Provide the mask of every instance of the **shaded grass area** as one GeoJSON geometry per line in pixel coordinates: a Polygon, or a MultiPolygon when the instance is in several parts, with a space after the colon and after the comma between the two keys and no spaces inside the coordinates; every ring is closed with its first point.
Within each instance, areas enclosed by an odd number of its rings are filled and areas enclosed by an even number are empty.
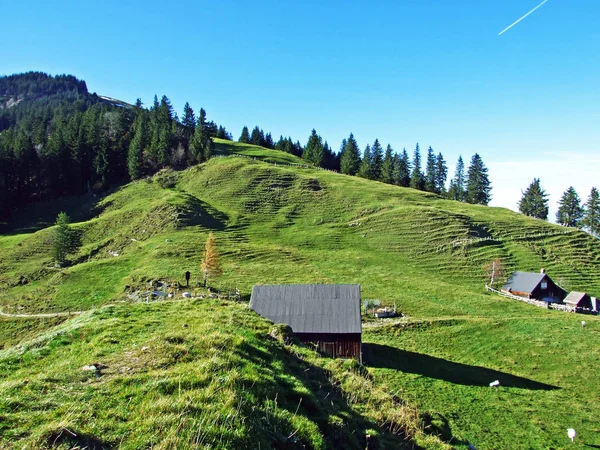
{"type": "Polygon", "coordinates": [[[595,369],[600,351],[592,342],[597,342],[600,326],[598,319],[587,320],[586,328],[581,327],[580,318],[573,315],[554,315],[545,319],[522,317],[504,320],[464,320],[447,322],[442,326],[435,321],[395,326],[367,332],[365,350],[370,373],[391,391],[411,399],[423,410],[434,412],[444,417],[457,437],[482,449],[511,448],[563,448],[571,444],[566,435],[566,428],[575,428],[579,436],[574,448],[584,448],[585,444],[599,444],[600,437],[596,416],[600,398],[595,379],[595,369]],[[490,388],[488,384],[495,380],[500,380],[500,388],[490,388]]]}
{"type": "MultiPolygon", "coordinates": [[[[183,301],[181,302],[104,308],[71,320],[33,340],[24,342],[22,350],[8,349],[0,351],[0,447],[5,448],[148,448],[366,448],[366,431],[371,430],[373,448],[405,447],[404,437],[380,430],[376,419],[362,414],[331,382],[331,371],[320,364],[321,358],[309,350],[285,346],[268,336],[270,325],[242,305],[220,301],[183,301]],[[97,373],[82,370],[83,366],[96,362],[106,367],[97,373]]],[[[357,377],[342,367],[335,371],[357,377]]]]}

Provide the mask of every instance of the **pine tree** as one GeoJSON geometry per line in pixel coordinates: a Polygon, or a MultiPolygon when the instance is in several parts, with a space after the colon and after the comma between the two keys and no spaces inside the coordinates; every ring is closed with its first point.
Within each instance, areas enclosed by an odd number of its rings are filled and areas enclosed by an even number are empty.
{"type": "Polygon", "coordinates": [[[548,205],[548,194],[541,187],[539,178],[535,178],[523,194],[521,199],[518,204],[519,206],[519,211],[523,214],[540,219],[547,220],[549,208],[548,205]]]}
{"type": "Polygon", "coordinates": [[[453,179],[451,180],[450,187],[448,193],[448,198],[452,200],[461,201],[466,201],[466,196],[465,177],[464,170],[465,170],[463,161],[462,156],[459,156],[455,170],[455,174],[453,179]]]}
{"type": "Polygon", "coordinates": [[[397,169],[395,173],[394,179],[396,184],[403,187],[410,187],[410,181],[411,165],[408,153],[404,147],[401,155],[397,159],[397,169]]]}
{"type": "Polygon", "coordinates": [[[486,205],[488,204],[491,198],[491,184],[487,174],[488,170],[480,156],[476,152],[472,158],[468,169],[466,193],[466,199],[467,203],[486,205]]]}
{"type": "Polygon", "coordinates": [[[213,146],[212,139],[206,135],[202,121],[198,119],[197,125],[195,129],[194,134],[190,140],[189,147],[189,153],[188,158],[190,164],[200,163],[208,160],[212,154],[213,146]]]}
{"type": "Polygon", "coordinates": [[[421,170],[421,158],[419,144],[417,143],[414,153],[411,176],[410,179],[410,187],[414,189],[424,190],[425,185],[425,181],[424,176],[421,170]]]}
{"type": "Polygon", "coordinates": [[[360,151],[357,143],[352,133],[351,132],[348,140],[344,143],[343,149],[340,160],[340,167],[341,173],[349,175],[356,175],[358,172],[360,164],[360,151]]]}
{"type": "Polygon", "coordinates": [[[250,143],[254,145],[261,146],[263,143],[264,136],[261,130],[258,126],[255,126],[251,134],[250,139],[250,143]]]}
{"type": "Polygon", "coordinates": [[[323,147],[323,151],[324,159],[323,166],[329,170],[335,171],[339,171],[339,160],[330,147],[326,140],[323,147]]]}
{"type": "Polygon", "coordinates": [[[206,288],[208,278],[216,278],[222,274],[222,270],[220,263],[215,241],[214,235],[211,231],[205,244],[205,249],[201,266],[201,272],[203,276],[204,285],[206,288]]]}
{"type": "Polygon", "coordinates": [[[371,176],[370,174],[371,179],[376,180],[381,180],[382,174],[383,154],[383,150],[381,145],[377,138],[375,140],[371,150],[372,159],[371,176]]]}
{"type": "Polygon", "coordinates": [[[240,137],[238,140],[238,142],[243,143],[250,143],[250,138],[249,131],[247,126],[244,126],[241,133],[240,137]]]}
{"type": "Polygon", "coordinates": [[[431,146],[429,146],[427,153],[426,169],[425,180],[425,190],[429,192],[436,192],[437,173],[436,172],[436,160],[435,155],[431,146]]]}
{"type": "Polygon", "coordinates": [[[184,106],[183,116],[181,123],[186,129],[188,134],[188,139],[193,133],[196,126],[196,120],[195,113],[187,101],[184,106]]]}
{"type": "Polygon", "coordinates": [[[53,242],[53,256],[55,260],[59,265],[63,265],[66,263],[68,254],[76,250],[78,244],[76,235],[69,225],[70,219],[66,213],[62,212],[58,214],[55,224],[56,226],[54,231],[53,242]]]}
{"type": "Polygon", "coordinates": [[[218,129],[216,136],[216,137],[220,139],[230,140],[233,138],[232,137],[231,133],[228,132],[224,126],[219,126],[218,129]]]}
{"type": "Polygon", "coordinates": [[[360,177],[369,179],[372,178],[371,172],[373,159],[370,145],[368,143],[363,153],[363,156],[359,167],[358,176],[360,177]]]}
{"type": "Polygon", "coordinates": [[[581,200],[575,190],[571,185],[563,194],[559,202],[559,207],[556,216],[557,223],[564,226],[581,228],[582,224],[583,214],[583,209],[581,205],[581,200]]]}
{"type": "Polygon", "coordinates": [[[447,178],[448,170],[446,163],[441,152],[436,156],[436,181],[435,186],[437,194],[445,194],[446,190],[446,182],[447,178]]]}
{"type": "Polygon", "coordinates": [[[381,172],[381,181],[385,183],[392,184],[394,183],[394,162],[395,158],[394,157],[393,150],[390,144],[388,144],[386,149],[385,156],[383,160],[381,172]]]}
{"type": "Polygon", "coordinates": [[[325,160],[325,156],[323,142],[321,136],[318,135],[315,129],[313,129],[304,150],[302,157],[304,160],[315,165],[319,167],[324,167],[325,160]]]}
{"type": "Polygon", "coordinates": [[[263,146],[269,149],[273,149],[274,148],[274,144],[273,139],[271,133],[267,133],[265,136],[264,144],[263,146]]]}
{"type": "Polygon", "coordinates": [[[589,233],[595,236],[600,237],[600,194],[598,190],[593,186],[587,201],[585,205],[584,211],[583,226],[587,229],[589,233]]]}

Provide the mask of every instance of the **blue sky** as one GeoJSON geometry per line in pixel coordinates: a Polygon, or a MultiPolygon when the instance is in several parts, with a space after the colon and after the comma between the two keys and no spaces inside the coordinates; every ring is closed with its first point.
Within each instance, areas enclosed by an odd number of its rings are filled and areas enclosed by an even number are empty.
{"type": "Polygon", "coordinates": [[[191,1],[187,2],[69,1],[56,2],[0,0],[3,22],[0,32],[1,75],[37,69],[54,74],[70,73],[86,80],[91,91],[132,102],[139,97],[148,105],[155,94],[166,94],[180,114],[186,100],[196,109],[204,106],[210,118],[225,126],[238,138],[242,125],[258,125],[276,137],[282,134],[305,142],[313,127],[337,150],[342,139],[352,131],[362,147],[376,138],[400,151],[404,146],[411,153],[416,143],[442,152],[452,168],[460,153],[466,161],[477,151],[489,168],[493,187],[493,205],[515,208],[522,192],[535,176],[541,178],[542,186],[550,193],[552,211],[562,192],[572,184],[584,199],[592,186],[599,186],[600,151],[600,2],[596,0],[551,0],[503,35],[497,34],[542,1],[536,0],[403,0],[371,2],[345,1],[191,1]]]}

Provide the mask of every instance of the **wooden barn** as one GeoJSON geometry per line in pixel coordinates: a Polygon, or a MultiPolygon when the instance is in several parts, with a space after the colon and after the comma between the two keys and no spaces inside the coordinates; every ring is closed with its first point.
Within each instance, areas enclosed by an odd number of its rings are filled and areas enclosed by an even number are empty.
{"type": "Polygon", "coordinates": [[[510,277],[507,282],[502,288],[504,292],[521,297],[543,301],[550,303],[561,303],[566,296],[566,291],[554,283],[546,273],[543,268],[540,273],[522,272],[514,272],[510,277]]]}
{"type": "Polygon", "coordinates": [[[597,299],[592,297],[586,293],[573,291],[564,299],[564,303],[570,307],[574,311],[580,312],[585,310],[590,312],[597,311],[597,299]]]}
{"type": "Polygon", "coordinates": [[[360,285],[335,285],[312,284],[308,285],[258,285],[253,287],[249,307],[262,316],[274,322],[289,325],[297,338],[303,342],[315,344],[320,351],[336,358],[354,358],[361,361],[361,335],[362,331],[360,289],[360,285]]]}

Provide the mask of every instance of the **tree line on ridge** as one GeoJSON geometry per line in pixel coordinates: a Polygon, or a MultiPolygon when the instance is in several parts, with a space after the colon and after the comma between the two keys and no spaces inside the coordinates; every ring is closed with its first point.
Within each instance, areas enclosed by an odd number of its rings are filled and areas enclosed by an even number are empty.
{"type": "MultiPolygon", "coordinates": [[[[556,222],[561,225],[569,227],[574,227],[587,230],[591,234],[600,238],[600,193],[596,187],[592,187],[586,202],[583,203],[575,189],[571,186],[563,193],[558,203],[558,209],[556,215],[556,222]]],[[[539,178],[535,178],[523,193],[518,205],[520,212],[528,216],[544,220],[548,220],[549,209],[548,202],[549,196],[541,186],[539,178]]]]}

